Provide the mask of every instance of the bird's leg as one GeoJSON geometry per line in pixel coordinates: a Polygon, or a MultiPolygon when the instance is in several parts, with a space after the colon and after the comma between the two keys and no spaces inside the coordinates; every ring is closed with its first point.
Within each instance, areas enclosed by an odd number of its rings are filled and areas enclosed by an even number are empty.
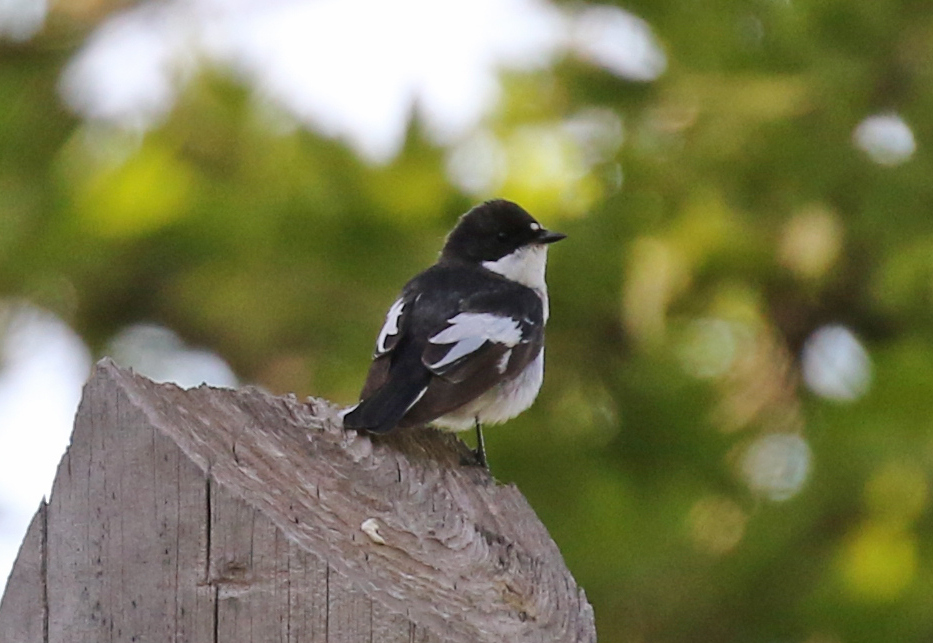
{"type": "Polygon", "coordinates": [[[475,424],[477,440],[477,447],[475,451],[476,460],[479,465],[488,470],[488,464],[486,456],[485,448],[481,425],[478,416],[475,419],[475,424]]]}

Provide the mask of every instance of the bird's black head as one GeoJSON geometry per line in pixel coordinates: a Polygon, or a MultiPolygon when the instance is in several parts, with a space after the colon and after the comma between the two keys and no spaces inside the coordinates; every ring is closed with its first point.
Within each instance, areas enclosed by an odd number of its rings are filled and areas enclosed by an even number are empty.
{"type": "Polygon", "coordinates": [[[461,217],[458,223],[449,235],[442,252],[442,258],[464,260],[477,263],[498,260],[525,246],[554,243],[567,235],[546,230],[534,218],[518,205],[509,201],[498,199],[486,202],[473,208],[461,217]]]}

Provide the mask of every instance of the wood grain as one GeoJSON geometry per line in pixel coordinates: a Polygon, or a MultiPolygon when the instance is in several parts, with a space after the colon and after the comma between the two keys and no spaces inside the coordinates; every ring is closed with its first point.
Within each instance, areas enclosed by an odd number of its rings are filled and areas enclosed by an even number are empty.
{"type": "Polygon", "coordinates": [[[484,470],[465,464],[471,453],[453,436],[428,429],[410,430],[376,439],[343,429],[335,407],[322,400],[271,396],[257,389],[182,388],[153,382],[102,360],[87,384],[70,446],[59,467],[48,508],[41,508],[25,540],[0,607],[0,641],[225,641],[457,643],[493,641],[595,642],[592,611],[542,524],[516,487],[498,485],[484,470]]]}

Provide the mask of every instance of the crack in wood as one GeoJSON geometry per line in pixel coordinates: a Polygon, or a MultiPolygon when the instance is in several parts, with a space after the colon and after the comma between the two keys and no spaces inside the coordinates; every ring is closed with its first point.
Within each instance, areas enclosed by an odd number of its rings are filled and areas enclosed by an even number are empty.
{"type": "Polygon", "coordinates": [[[205,545],[206,553],[205,557],[204,584],[211,584],[212,537],[212,489],[209,471],[205,478],[205,545]]]}

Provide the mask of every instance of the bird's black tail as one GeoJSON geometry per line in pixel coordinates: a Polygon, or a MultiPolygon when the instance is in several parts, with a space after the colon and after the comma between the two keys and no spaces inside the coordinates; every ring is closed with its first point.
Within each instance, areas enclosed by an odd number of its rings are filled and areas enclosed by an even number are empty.
{"type": "Polygon", "coordinates": [[[368,431],[374,433],[385,433],[394,429],[405,414],[424,392],[431,378],[431,373],[422,367],[410,370],[406,373],[398,372],[404,369],[398,369],[391,374],[384,385],[344,415],[344,428],[368,431]]]}

